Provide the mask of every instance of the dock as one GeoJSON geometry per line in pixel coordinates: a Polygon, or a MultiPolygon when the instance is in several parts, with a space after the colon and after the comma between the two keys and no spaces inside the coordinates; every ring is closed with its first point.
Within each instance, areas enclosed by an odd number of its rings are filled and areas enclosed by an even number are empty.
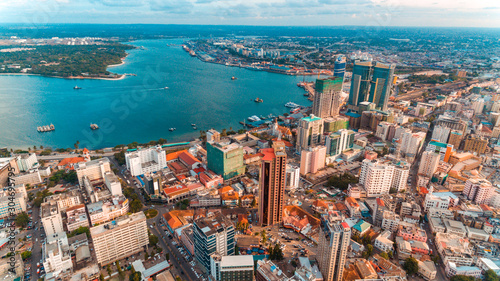
{"type": "Polygon", "coordinates": [[[308,100],[312,100],[311,101],[314,99],[315,91],[314,86],[314,82],[301,82],[296,85],[301,88],[302,88],[307,92],[308,96],[308,100]]]}
{"type": "Polygon", "coordinates": [[[39,126],[37,127],[37,131],[40,132],[48,132],[53,131],[55,130],[55,126],[53,124],[49,124],[51,125],[39,126]]]}

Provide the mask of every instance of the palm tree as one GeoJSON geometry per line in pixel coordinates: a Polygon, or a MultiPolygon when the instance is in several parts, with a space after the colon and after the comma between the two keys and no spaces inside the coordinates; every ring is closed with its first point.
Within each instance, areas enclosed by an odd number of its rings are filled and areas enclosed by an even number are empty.
{"type": "Polygon", "coordinates": [[[40,148],[42,151],[44,147],[41,145],[40,148]]]}
{"type": "Polygon", "coordinates": [[[34,151],[38,150],[37,149],[37,146],[33,146],[34,151]]]}

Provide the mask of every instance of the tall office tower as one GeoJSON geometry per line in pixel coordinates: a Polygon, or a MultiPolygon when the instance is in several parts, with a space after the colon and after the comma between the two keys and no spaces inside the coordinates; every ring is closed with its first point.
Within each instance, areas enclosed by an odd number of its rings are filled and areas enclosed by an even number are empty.
{"type": "Polygon", "coordinates": [[[349,109],[358,112],[360,103],[367,101],[375,104],[375,107],[383,111],[387,110],[387,105],[391,92],[395,67],[394,65],[387,65],[374,62],[369,61],[365,62],[355,62],[353,70],[348,106],[349,109]]]}
{"type": "Polygon", "coordinates": [[[387,111],[387,106],[391,92],[392,87],[394,78],[395,65],[387,65],[379,63],[375,63],[374,70],[372,78],[370,92],[369,101],[375,104],[376,108],[377,108],[383,111],[387,111]]]}
{"type": "Polygon", "coordinates": [[[125,157],[127,168],[130,172],[132,176],[136,176],[144,174],[161,170],[167,166],[166,159],[166,152],[159,146],[151,147],[146,149],[142,149],[126,153],[125,157]]]}
{"type": "Polygon", "coordinates": [[[326,150],[327,150],[325,146],[319,146],[302,151],[301,155],[300,170],[300,174],[304,175],[310,173],[316,173],[320,169],[325,168],[326,150]]]}
{"type": "Polygon", "coordinates": [[[427,177],[432,177],[432,175],[436,172],[440,159],[440,154],[433,151],[426,151],[422,153],[422,155],[419,166],[418,173],[419,175],[423,175],[427,177]]]}
{"type": "Polygon", "coordinates": [[[342,129],[334,133],[333,133],[326,137],[325,145],[327,149],[327,156],[336,156],[340,155],[343,151],[353,147],[354,141],[355,132],[351,130],[342,129]]]}
{"type": "Polygon", "coordinates": [[[447,127],[438,125],[434,127],[432,134],[431,140],[433,140],[439,142],[447,143],[451,129],[447,127]]]}
{"type": "Polygon", "coordinates": [[[322,138],[324,128],[323,123],[323,119],[312,114],[308,117],[300,118],[297,134],[296,148],[298,152],[302,151],[304,149],[308,149],[309,147],[313,147],[321,143],[321,136],[322,138]]]}
{"type": "Polygon", "coordinates": [[[319,236],[319,243],[317,256],[319,268],[325,280],[332,281],[341,281],[342,279],[347,254],[350,243],[351,231],[347,223],[342,221],[342,220],[337,212],[331,212],[328,214],[322,214],[321,225],[319,236]]]}
{"type": "Polygon", "coordinates": [[[339,55],[335,58],[334,67],[334,71],[333,75],[336,77],[340,77],[340,78],[344,79],[345,74],[346,62],[346,57],[343,55],[339,55]]]}
{"type": "Polygon", "coordinates": [[[370,160],[366,159],[362,162],[360,175],[359,179],[359,183],[363,184],[367,193],[367,197],[375,197],[380,196],[384,194],[388,194],[390,190],[392,183],[394,175],[394,171],[395,167],[392,165],[388,165],[377,160],[370,160]]]}
{"type": "Polygon", "coordinates": [[[414,157],[422,146],[424,142],[427,133],[421,132],[412,133],[410,129],[407,129],[402,135],[401,145],[400,143],[401,148],[400,151],[406,155],[404,156],[410,157],[414,157]]]}
{"type": "Polygon", "coordinates": [[[149,244],[148,233],[146,218],[143,212],[139,212],[128,215],[122,216],[113,221],[90,228],[90,232],[93,242],[98,263],[102,266],[135,254],[144,250],[144,247],[149,244]]]}
{"type": "Polygon", "coordinates": [[[313,108],[312,113],[320,118],[333,117],[337,116],[339,113],[342,99],[341,94],[343,82],[343,78],[339,77],[331,77],[323,79],[316,79],[314,102],[313,100],[313,108]]]}
{"type": "Polygon", "coordinates": [[[200,265],[202,269],[210,275],[211,271],[210,256],[217,252],[223,256],[233,256],[235,248],[235,229],[231,221],[219,211],[208,213],[206,217],[201,217],[194,220],[193,227],[194,253],[195,258],[200,265]]]}
{"type": "Polygon", "coordinates": [[[229,142],[207,142],[207,163],[208,169],[222,176],[226,180],[239,175],[243,174],[245,171],[245,167],[243,161],[243,148],[239,144],[235,143],[230,144],[229,142]]]}
{"type": "Polygon", "coordinates": [[[264,226],[273,225],[282,221],[282,217],[284,202],[284,196],[286,173],[286,154],[284,141],[275,141],[272,148],[262,149],[261,151],[264,155],[261,162],[259,177],[259,188],[260,192],[259,197],[259,223],[264,226]]]}

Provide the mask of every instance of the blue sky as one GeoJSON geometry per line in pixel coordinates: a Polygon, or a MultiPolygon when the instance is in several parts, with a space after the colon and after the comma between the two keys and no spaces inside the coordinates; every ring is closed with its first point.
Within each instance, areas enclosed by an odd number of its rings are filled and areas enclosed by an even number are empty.
{"type": "Polygon", "coordinates": [[[302,0],[0,0],[0,22],[40,24],[49,23],[119,23],[123,24],[134,23],[177,24],[270,25],[322,25],[326,26],[349,25],[372,26],[447,26],[470,27],[500,27],[500,0],[302,0]]]}

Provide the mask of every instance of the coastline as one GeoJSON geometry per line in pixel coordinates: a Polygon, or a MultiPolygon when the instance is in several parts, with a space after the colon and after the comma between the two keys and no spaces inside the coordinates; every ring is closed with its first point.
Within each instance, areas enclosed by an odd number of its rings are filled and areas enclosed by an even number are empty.
{"type": "MultiPolygon", "coordinates": [[[[70,76],[66,77],[58,76],[51,76],[33,73],[0,73],[0,75],[16,75],[37,76],[53,78],[56,78],[74,80],[94,79],[95,80],[109,80],[107,81],[121,80],[125,79],[127,75],[125,74],[117,74],[116,73],[117,77],[97,77],[75,76],[70,76]]],[[[125,61],[126,57],[122,58],[121,59],[121,63],[117,64],[111,65],[106,66],[106,69],[113,67],[124,65],[126,63],[125,61]]]]}

